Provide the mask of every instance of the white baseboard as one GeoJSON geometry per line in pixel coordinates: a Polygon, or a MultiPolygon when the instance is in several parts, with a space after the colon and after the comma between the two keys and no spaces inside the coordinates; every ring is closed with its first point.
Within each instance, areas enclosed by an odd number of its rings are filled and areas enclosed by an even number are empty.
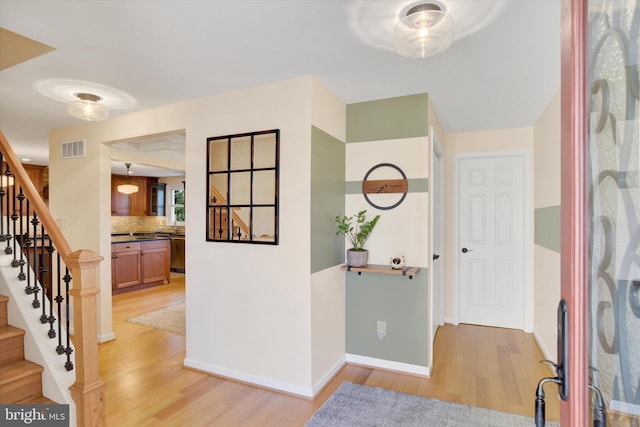
{"type": "Polygon", "coordinates": [[[245,383],[256,385],[265,388],[283,392],[294,395],[306,398],[314,398],[313,389],[310,387],[305,387],[268,378],[259,376],[214,365],[195,360],[186,357],[184,361],[184,366],[215,375],[245,383]]]}
{"type": "Polygon", "coordinates": [[[446,324],[457,325],[459,324],[458,320],[456,318],[452,317],[445,317],[444,321],[446,324]]]}
{"type": "Polygon", "coordinates": [[[382,369],[402,373],[426,377],[430,377],[430,368],[428,367],[381,359],[351,354],[346,354],[346,362],[349,363],[382,369]]]}
{"type": "Polygon", "coordinates": [[[320,380],[315,383],[312,388],[313,398],[315,398],[326,386],[334,377],[345,365],[347,359],[343,356],[340,360],[336,361],[336,362],[328,372],[320,378],[320,380]]]}
{"type": "Polygon", "coordinates": [[[114,340],[116,339],[115,335],[113,332],[105,334],[99,335],[98,336],[98,343],[102,343],[114,340]]]}
{"type": "MultiPolygon", "coordinates": [[[[556,364],[556,356],[551,355],[551,354],[541,338],[538,333],[534,330],[532,333],[534,338],[544,357],[544,359],[552,361],[556,364]]],[[[554,367],[549,366],[549,368],[553,376],[557,375],[556,374],[553,368],[554,367]]]]}

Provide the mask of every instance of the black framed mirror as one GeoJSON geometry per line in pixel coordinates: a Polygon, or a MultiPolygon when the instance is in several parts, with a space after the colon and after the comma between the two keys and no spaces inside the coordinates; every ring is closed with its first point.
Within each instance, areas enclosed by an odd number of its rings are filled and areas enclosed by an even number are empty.
{"type": "Polygon", "coordinates": [[[278,244],[279,145],[280,139],[279,129],[207,138],[207,215],[206,240],[239,243],[270,244],[278,244]]]}

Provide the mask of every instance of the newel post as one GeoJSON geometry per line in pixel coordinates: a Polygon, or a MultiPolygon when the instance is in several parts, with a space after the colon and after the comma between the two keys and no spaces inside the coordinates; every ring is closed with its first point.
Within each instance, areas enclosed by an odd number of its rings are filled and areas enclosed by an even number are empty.
{"type": "Polygon", "coordinates": [[[106,416],[104,396],[104,383],[99,376],[97,329],[97,296],[99,292],[97,268],[104,258],[91,250],[79,250],[72,253],[64,260],[71,271],[72,279],[72,288],[68,293],[73,297],[74,335],[76,382],[69,388],[76,405],[77,425],[81,427],[106,426],[106,416]]]}

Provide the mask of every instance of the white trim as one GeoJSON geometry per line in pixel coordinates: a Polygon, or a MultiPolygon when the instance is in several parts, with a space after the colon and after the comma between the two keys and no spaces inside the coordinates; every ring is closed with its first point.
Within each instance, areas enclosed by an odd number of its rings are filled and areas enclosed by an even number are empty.
{"type": "Polygon", "coordinates": [[[616,400],[611,400],[609,403],[609,410],[612,411],[628,414],[636,416],[640,416],[640,405],[635,404],[616,400]]]}
{"type": "Polygon", "coordinates": [[[459,325],[460,313],[459,301],[458,266],[457,248],[459,247],[459,233],[458,229],[459,219],[459,186],[460,186],[458,177],[459,173],[460,154],[456,154],[454,157],[454,169],[453,171],[454,187],[453,201],[454,205],[453,230],[453,242],[451,242],[449,254],[453,267],[452,273],[453,277],[453,285],[452,289],[453,303],[453,315],[450,322],[454,325],[459,325]]]}
{"type": "Polygon", "coordinates": [[[430,367],[422,366],[387,360],[380,359],[352,354],[346,353],[346,362],[348,363],[387,370],[402,373],[426,377],[430,377],[430,367]]]}
{"type": "Polygon", "coordinates": [[[445,317],[444,319],[444,323],[447,324],[455,325],[455,326],[459,325],[459,322],[457,318],[455,317],[445,317]]]}
{"type": "Polygon", "coordinates": [[[312,386],[313,399],[318,395],[346,364],[346,359],[344,355],[332,366],[332,368],[328,371],[312,386]]]}
{"type": "Polygon", "coordinates": [[[459,324],[460,312],[458,273],[458,264],[457,249],[459,245],[458,227],[459,221],[459,188],[460,184],[458,178],[461,160],[468,159],[506,157],[522,157],[524,161],[524,177],[523,185],[525,190],[524,205],[524,220],[523,224],[524,232],[524,250],[523,255],[524,259],[523,320],[523,331],[530,333],[533,331],[533,309],[534,299],[532,280],[532,248],[533,244],[532,227],[532,201],[531,158],[530,152],[525,150],[517,150],[515,151],[490,151],[463,153],[456,154],[454,160],[454,221],[453,230],[454,234],[453,243],[449,254],[452,258],[453,268],[453,286],[454,308],[453,324],[459,324]]]}
{"type": "Polygon", "coordinates": [[[289,383],[247,373],[195,360],[189,358],[185,358],[183,363],[185,367],[193,368],[205,372],[246,383],[252,384],[269,389],[275,390],[307,398],[313,398],[314,396],[312,388],[289,383]]]}
{"type": "Polygon", "coordinates": [[[555,360],[555,357],[552,356],[544,342],[537,332],[537,331],[534,330],[532,334],[538,346],[542,353],[544,358],[547,360],[555,360]]]}
{"type": "Polygon", "coordinates": [[[98,335],[98,343],[103,343],[114,340],[116,339],[115,334],[112,332],[109,333],[100,335],[98,335]]]}
{"type": "Polygon", "coordinates": [[[429,131],[429,169],[428,192],[429,214],[429,235],[428,268],[429,322],[428,326],[429,354],[429,361],[433,365],[436,329],[444,324],[444,269],[445,255],[442,247],[444,243],[444,227],[445,219],[444,210],[444,153],[432,125],[429,131]],[[437,251],[442,258],[438,261],[440,266],[438,277],[434,277],[434,264],[433,255],[437,251]],[[439,249],[434,247],[435,235],[440,243],[439,249]],[[434,224],[436,208],[438,213],[439,223],[434,224]],[[436,177],[434,165],[439,164],[436,177]]]}

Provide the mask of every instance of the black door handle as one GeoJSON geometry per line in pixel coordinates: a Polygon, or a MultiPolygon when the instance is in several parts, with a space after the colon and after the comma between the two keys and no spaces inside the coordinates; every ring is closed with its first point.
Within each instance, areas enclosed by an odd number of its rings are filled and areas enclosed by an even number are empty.
{"type": "Polygon", "coordinates": [[[472,249],[468,249],[465,247],[464,247],[461,249],[462,253],[467,253],[473,251],[472,249]]]}
{"type": "Polygon", "coordinates": [[[440,257],[440,255],[435,253],[434,252],[432,259],[434,260],[438,260],[440,257]]]}

